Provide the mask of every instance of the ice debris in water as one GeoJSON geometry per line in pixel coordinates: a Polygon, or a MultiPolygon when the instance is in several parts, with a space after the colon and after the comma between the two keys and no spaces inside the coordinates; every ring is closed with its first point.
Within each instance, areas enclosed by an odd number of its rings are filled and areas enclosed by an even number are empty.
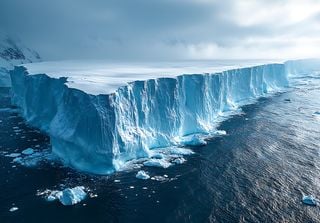
{"type": "Polygon", "coordinates": [[[60,202],[64,205],[72,205],[76,204],[80,202],[84,199],[85,199],[86,195],[87,195],[85,191],[84,192],[84,187],[79,186],[74,188],[69,188],[65,189],[62,191],[62,195],[59,199],[60,202]]]}
{"type": "Polygon", "coordinates": [[[216,130],[214,133],[214,134],[219,135],[226,135],[227,134],[225,130],[216,130]]]}
{"type": "Polygon", "coordinates": [[[184,148],[176,147],[172,147],[170,148],[169,148],[165,151],[168,152],[169,154],[182,155],[190,155],[195,153],[192,150],[184,148]]]}
{"type": "Polygon", "coordinates": [[[24,150],[23,149],[22,154],[26,155],[30,155],[34,153],[34,150],[32,148],[28,148],[24,150]]]}
{"type": "Polygon", "coordinates": [[[163,176],[155,176],[151,177],[151,180],[160,181],[166,181],[167,179],[167,177],[163,176]]]}
{"type": "Polygon", "coordinates": [[[41,193],[39,193],[39,195],[46,194],[46,200],[48,201],[52,201],[59,200],[62,204],[66,206],[69,205],[73,205],[78,203],[85,199],[87,195],[83,186],[77,186],[73,188],[67,188],[62,191],[56,190],[52,190],[54,191],[47,190],[41,193]]]}
{"type": "Polygon", "coordinates": [[[8,210],[11,212],[13,212],[18,210],[20,208],[16,207],[13,207],[8,210]]]}
{"type": "Polygon", "coordinates": [[[49,150],[51,149],[47,149],[40,151],[36,151],[30,148],[28,148],[22,152],[24,156],[22,157],[20,156],[13,159],[13,162],[18,163],[21,165],[28,167],[33,167],[43,162],[50,161],[54,161],[56,158],[54,154],[49,150]]]}
{"type": "Polygon", "coordinates": [[[304,195],[302,199],[302,202],[307,205],[316,206],[317,206],[317,199],[315,198],[311,195],[304,195]]]}
{"type": "Polygon", "coordinates": [[[15,158],[21,155],[20,153],[13,153],[5,155],[7,157],[15,158]]]}
{"type": "Polygon", "coordinates": [[[141,170],[142,171],[138,171],[137,175],[136,173],[136,178],[145,180],[150,178],[150,177],[145,171],[141,170]]]}
{"type": "Polygon", "coordinates": [[[171,162],[178,164],[181,164],[187,161],[182,157],[179,157],[175,159],[171,162]]]}
{"type": "Polygon", "coordinates": [[[144,166],[154,167],[158,167],[167,168],[171,166],[171,163],[164,159],[151,159],[147,161],[146,161],[142,164],[144,164],[144,166]]]}
{"type": "Polygon", "coordinates": [[[208,143],[204,140],[203,136],[194,134],[192,135],[181,137],[181,139],[179,141],[180,144],[184,146],[202,146],[207,144],[208,143]]]}

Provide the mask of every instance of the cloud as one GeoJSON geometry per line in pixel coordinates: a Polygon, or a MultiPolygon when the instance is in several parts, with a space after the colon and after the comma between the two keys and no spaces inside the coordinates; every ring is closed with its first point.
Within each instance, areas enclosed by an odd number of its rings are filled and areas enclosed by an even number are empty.
{"type": "Polygon", "coordinates": [[[105,58],[110,59],[129,60],[209,59],[291,58],[320,56],[320,36],[319,28],[320,2],[316,0],[249,0],[245,1],[229,0],[220,1],[216,0],[138,0],[134,1],[98,0],[57,0],[53,1],[33,0],[24,1],[18,0],[1,0],[0,7],[0,27],[13,35],[19,36],[26,44],[35,49],[47,59],[105,58]]]}

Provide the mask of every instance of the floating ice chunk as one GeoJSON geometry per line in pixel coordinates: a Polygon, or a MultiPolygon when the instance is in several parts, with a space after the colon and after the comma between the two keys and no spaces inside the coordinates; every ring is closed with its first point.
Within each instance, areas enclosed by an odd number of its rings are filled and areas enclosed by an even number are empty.
{"type": "Polygon", "coordinates": [[[214,134],[219,135],[225,135],[228,133],[224,130],[216,130],[214,133],[214,134]]]}
{"type": "Polygon", "coordinates": [[[13,153],[5,155],[7,157],[15,158],[21,155],[20,153],[13,153]]]}
{"type": "Polygon", "coordinates": [[[36,151],[32,149],[33,152],[31,154],[31,147],[29,151],[29,149],[27,149],[28,151],[25,150],[27,155],[23,157],[18,157],[13,160],[13,162],[19,163],[21,165],[28,167],[33,167],[38,165],[43,162],[53,161],[57,158],[55,156],[49,149],[43,150],[40,152],[34,152],[36,151]]]}
{"type": "Polygon", "coordinates": [[[181,164],[187,161],[182,157],[179,157],[175,159],[171,162],[178,164],[181,164]]]}
{"type": "Polygon", "coordinates": [[[21,157],[15,157],[17,158],[13,159],[13,163],[14,162],[20,163],[22,159],[21,157]]]}
{"type": "Polygon", "coordinates": [[[159,181],[163,181],[167,180],[167,178],[163,176],[153,176],[155,177],[151,177],[151,180],[159,181]]]}
{"type": "Polygon", "coordinates": [[[136,175],[136,178],[145,180],[150,178],[150,176],[144,171],[143,170],[139,171],[136,175]]]}
{"type": "Polygon", "coordinates": [[[315,113],[314,111],[314,115],[320,115],[320,111],[316,111],[315,113]]]}
{"type": "Polygon", "coordinates": [[[182,137],[181,138],[179,143],[182,145],[187,146],[202,146],[207,144],[207,143],[203,138],[203,136],[195,134],[191,135],[190,135],[182,137]]]}
{"type": "Polygon", "coordinates": [[[171,154],[180,155],[190,155],[195,153],[192,150],[184,148],[176,147],[171,147],[167,149],[167,152],[171,154]]]}
{"type": "Polygon", "coordinates": [[[16,207],[13,207],[8,210],[11,212],[13,212],[18,210],[20,208],[16,207]]]}
{"type": "Polygon", "coordinates": [[[144,166],[154,167],[158,167],[167,168],[171,166],[171,163],[164,159],[151,159],[147,161],[146,161],[142,164],[144,164],[144,166]]]}
{"type": "Polygon", "coordinates": [[[84,190],[84,187],[80,186],[76,186],[78,187],[71,188],[67,188],[62,191],[62,195],[60,196],[59,197],[59,201],[64,205],[73,205],[78,203],[85,199],[87,194],[86,193],[84,190]]]}
{"type": "Polygon", "coordinates": [[[48,200],[49,202],[54,201],[58,199],[62,196],[62,191],[53,190],[54,191],[49,192],[51,193],[46,197],[47,202],[48,200]]]}
{"type": "Polygon", "coordinates": [[[22,154],[26,155],[30,155],[34,153],[34,150],[32,148],[28,148],[24,150],[23,149],[22,154]]]}
{"type": "Polygon", "coordinates": [[[156,153],[154,154],[150,157],[157,159],[163,159],[164,157],[164,155],[160,153],[156,153]]]}
{"type": "Polygon", "coordinates": [[[46,195],[46,200],[50,202],[57,200],[58,200],[64,205],[72,205],[76,204],[80,202],[84,199],[86,198],[87,194],[84,190],[85,188],[82,186],[76,186],[78,187],[71,188],[67,188],[62,191],[56,190],[50,191],[52,190],[46,190],[37,194],[38,195],[46,195]]]}
{"type": "Polygon", "coordinates": [[[307,205],[316,206],[317,206],[317,199],[316,199],[311,195],[304,195],[302,199],[302,202],[307,205]]]}

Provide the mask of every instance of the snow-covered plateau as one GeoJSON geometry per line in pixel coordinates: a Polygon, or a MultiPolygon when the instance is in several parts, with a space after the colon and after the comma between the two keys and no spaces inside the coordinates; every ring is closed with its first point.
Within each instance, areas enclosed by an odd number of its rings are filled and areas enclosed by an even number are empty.
{"type": "MultiPolygon", "coordinates": [[[[160,66],[152,65],[144,66],[137,64],[125,66],[121,64],[110,65],[93,63],[59,62],[34,63],[16,67],[11,72],[13,103],[21,107],[23,116],[29,123],[45,132],[50,136],[53,152],[57,155],[68,165],[80,170],[98,174],[107,174],[121,169],[130,161],[141,158],[151,158],[151,161],[144,160],[144,164],[160,158],[159,163],[171,162],[161,153],[168,148],[172,149],[187,145],[205,144],[205,139],[216,135],[218,123],[230,114],[239,112],[240,106],[251,103],[259,98],[283,91],[289,86],[288,76],[307,73],[320,63],[316,60],[306,60],[281,63],[260,64],[261,62],[238,64],[223,63],[188,65],[184,63],[180,65],[164,64],[160,66]]],[[[173,158],[179,158],[175,152],[173,158]]]]}

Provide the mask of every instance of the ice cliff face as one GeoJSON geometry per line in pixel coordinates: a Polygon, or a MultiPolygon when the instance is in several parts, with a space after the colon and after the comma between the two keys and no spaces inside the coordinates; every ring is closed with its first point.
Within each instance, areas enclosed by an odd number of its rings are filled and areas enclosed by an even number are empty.
{"type": "Polygon", "coordinates": [[[19,64],[35,62],[40,61],[40,56],[34,51],[33,51],[26,47],[17,40],[14,40],[2,32],[0,32],[0,87],[9,87],[11,86],[11,82],[9,72],[10,69],[13,69],[14,66],[19,64]]]}
{"type": "MultiPolygon", "coordinates": [[[[286,64],[269,64],[260,66],[230,70],[213,74],[204,74],[184,75],[173,78],[161,78],[142,81],[135,81],[117,89],[114,93],[103,95],[91,95],[79,90],[67,87],[65,78],[50,78],[45,74],[29,75],[25,67],[16,67],[11,73],[13,97],[13,102],[22,108],[23,114],[28,122],[48,133],[50,137],[53,150],[65,163],[80,170],[101,174],[106,174],[122,168],[128,160],[144,157],[154,157],[154,151],[160,148],[176,145],[189,145],[188,137],[202,135],[210,136],[215,130],[216,125],[223,115],[231,111],[235,111],[242,105],[247,104],[260,97],[283,90],[288,85],[286,64]]],[[[204,140],[193,140],[192,144],[196,143],[204,140]]]]}

